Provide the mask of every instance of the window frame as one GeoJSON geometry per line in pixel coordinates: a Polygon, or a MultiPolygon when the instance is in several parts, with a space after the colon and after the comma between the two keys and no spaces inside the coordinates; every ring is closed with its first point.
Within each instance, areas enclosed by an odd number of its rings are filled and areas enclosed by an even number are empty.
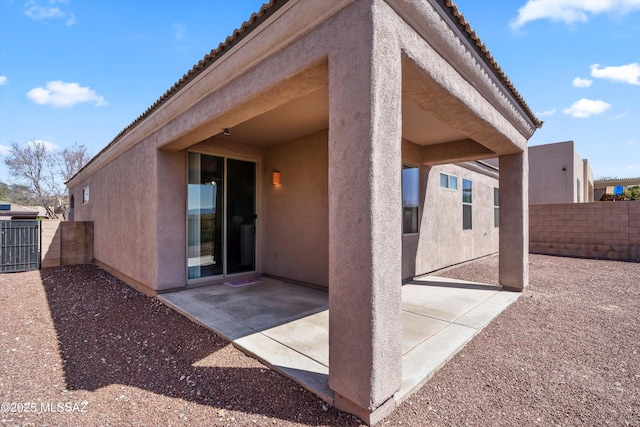
{"type": "Polygon", "coordinates": [[[457,191],[458,189],[458,177],[455,175],[449,174],[442,172],[440,172],[440,188],[443,188],[448,189],[453,191],[457,191]],[[442,178],[446,176],[447,182],[447,186],[443,186],[442,183],[443,185],[442,178]],[[452,186],[452,181],[455,185],[456,186],[452,186]]]}
{"type": "Polygon", "coordinates": [[[494,228],[499,228],[499,188],[495,187],[494,188],[494,199],[493,203],[494,211],[494,228]]]}
{"type": "Polygon", "coordinates": [[[402,210],[402,234],[407,235],[418,234],[420,226],[420,170],[419,166],[414,165],[407,163],[402,163],[401,184],[402,210]],[[417,170],[415,181],[415,184],[417,192],[416,206],[405,206],[405,190],[404,186],[405,176],[404,170],[415,169],[417,170]],[[405,209],[410,207],[411,211],[410,227],[409,230],[405,230],[405,209]]]}
{"type": "Polygon", "coordinates": [[[88,186],[86,186],[82,188],[82,201],[83,205],[85,204],[89,204],[90,202],[90,187],[88,186]]]}
{"type": "Polygon", "coordinates": [[[462,230],[473,230],[473,210],[472,206],[473,198],[473,180],[463,178],[462,181],[462,230]],[[468,216],[469,220],[468,226],[465,220],[465,212],[467,209],[469,212],[468,216]],[[469,186],[468,194],[467,193],[466,186],[468,182],[469,186]],[[468,196],[468,201],[466,201],[467,197],[468,196]]]}

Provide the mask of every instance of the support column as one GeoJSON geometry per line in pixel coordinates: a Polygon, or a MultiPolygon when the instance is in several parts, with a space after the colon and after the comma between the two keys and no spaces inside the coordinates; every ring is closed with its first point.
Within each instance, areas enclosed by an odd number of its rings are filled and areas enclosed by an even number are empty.
{"type": "Polygon", "coordinates": [[[499,180],[500,188],[499,193],[500,201],[499,280],[504,289],[516,291],[522,291],[528,284],[529,225],[528,198],[528,181],[529,177],[528,150],[516,154],[499,156],[500,176],[499,180]]]}
{"type": "Polygon", "coordinates": [[[347,24],[359,28],[349,28],[339,50],[332,51],[329,58],[329,98],[330,110],[329,133],[329,387],[336,392],[334,403],[337,408],[357,415],[369,424],[374,424],[392,411],[396,405],[393,394],[400,389],[402,372],[401,361],[401,235],[401,139],[402,135],[401,92],[401,56],[394,35],[376,27],[374,5],[367,2],[355,3],[367,17],[347,24]]]}
{"type": "Polygon", "coordinates": [[[187,204],[187,168],[186,153],[159,149],[157,153],[156,173],[157,191],[157,204],[156,208],[157,228],[157,251],[156,290],[164,290],[182,287],[186,286],[186,215],[185,208],[187,204]]]}

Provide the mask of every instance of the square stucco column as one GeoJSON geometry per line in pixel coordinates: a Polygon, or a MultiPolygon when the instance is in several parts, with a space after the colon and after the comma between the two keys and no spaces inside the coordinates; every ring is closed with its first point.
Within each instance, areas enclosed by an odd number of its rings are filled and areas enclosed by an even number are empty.
{"type": "Polygon", "coordinates": [[[528,183],[529,173],[527,149],[521,153],[499,156],[500,175],[499,182],[500,186],[499,195],[500,208],[499,213],[500,228],[499,249],[499,280],[504,289],[516,291],[522,291],[528,283],[529,224],[528,201],[528,183]]]}
{"type": "Polygon", "coordinates": [[[157,245],[158,249],[156,291],[185,287],[186,283],[186,226],[187,170],[186,153],[170,151],[159,149],[157,153],[156,173],[157,185],[157,204],[156,208],[157,226],[157,245]]]}
{"type": "Polygon", "coordinates": [[[329,386],[335,393],[334,403],[337,408],[354,414],[373,425],[395,408],[394,394],[401,386],[401,165],[401,69],[399,48],[381,39],[394,40],[394,35],[382,35],[368,28],[360,28],[361,20],[356,28],[348,29],[350,40],[343,40],[344,51],[332,52],[329,58],[329,97],[330,111],[329,134],[329,386]]]}

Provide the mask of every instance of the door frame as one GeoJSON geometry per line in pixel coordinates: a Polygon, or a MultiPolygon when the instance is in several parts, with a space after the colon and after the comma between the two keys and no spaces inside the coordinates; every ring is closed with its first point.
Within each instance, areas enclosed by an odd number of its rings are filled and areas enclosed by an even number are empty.
{"type": "MultiPolygon", "coordinates": [[[[224,159],[224,169],[223,180],[224,182],[223,203],[222,239],[223,243],[223,273],[219,275],[188,279],[188,188],[184,188],[187,192],[186,205],[184,210],[185,218],[185,260],[187,264],[185,271],[186,285],[199,285],[223,282],[229,278],[238,277],[255,274],[259,269],[259,243],[261,226],[260,198],[261,178],[261,162],[255,159],[238,156],[200,150],[186,150],[186,155],[188,159],[189,152],[202,155],[218,157],[224,159]],[[228,274],[227,271],[227,236],[228,221],[227,214],[228,189],[227,180],[227,175],[228,171],[227,164],[227,159],[238,160],[255,164],[254,204],[257,217],[254,220],[256,230],[254,244],[254,270],[243,272],[228,274]]],[[[187,186],[189,181],[189,163],[187,159],[185,169],[187,186]]]]}

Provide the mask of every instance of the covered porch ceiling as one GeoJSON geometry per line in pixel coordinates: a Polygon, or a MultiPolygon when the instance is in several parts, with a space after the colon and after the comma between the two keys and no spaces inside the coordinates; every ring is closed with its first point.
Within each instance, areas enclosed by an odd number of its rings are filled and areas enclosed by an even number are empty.
{"type": "MultiPolygon", "coordinates": [[[[229,135],[224,135],[221,130],[216,139],[227,141],[247,143],[257,145],[266,146],[290,140],[325,129],[329,128],[329,101],[328,86],[323,86],[309,93],[229,128],[229,135]]],[[[421,146],[427,146],[469,140],[466,135],[441,121],[428,112],[422,109],[409,99],[403,98],[402,106],[403,126],[403,138],[421,146]]]]}
{"type": "MultiPolygon", "coordinates": [[[[244,143],[254,145],[267,146],[291,140],[329,128],[329,91],[326,71],[319,71],[316,66],[308,70],[309,76],[304,71],[293,77],[286,79],[286,85],[296,87],[296,81],[305,83],[306,87],[294,96],[285,97],[283,101],[276,99],[264,99],[282,92],[276,88],[268,89],[261,95],[242,104],[247,107],[244,113],[239,109],[227,115],[229,126],[222,117],[215,121],[219,126],[209,126],[210,131],[217,132],[212,136],[219,141],[244,143]],[[254,115],[249,118],[245,115],[247,110],[254,110],[254,115]],[[229,130],[228,136],[223,133],[224,127],[229,130]],[[240,121],[238,116],[244,116],[240,121]],[[315,82],[309,85],[310,80],[315,82]]],[[[481,144],[459,129],[455,127],[456,119],[455,112],[440,94],[428,101],[432,86],[424,83],[424,76],[417,80],[414,73],[403,73],[402,122],[402,138],[423,147],[423,164],[428,165],[441,164],[484,159],[497,157],[500,153],[481,144]]],[[[468,116],[461,124],[469,124],[468,116]]],[[[289,95],[297,90],[289,90],[289,95]]],[[[327,67],[326,63],[319,67],[327,67]]],[[[453,104],[461,101],[454,100],[453,104]]]]}

